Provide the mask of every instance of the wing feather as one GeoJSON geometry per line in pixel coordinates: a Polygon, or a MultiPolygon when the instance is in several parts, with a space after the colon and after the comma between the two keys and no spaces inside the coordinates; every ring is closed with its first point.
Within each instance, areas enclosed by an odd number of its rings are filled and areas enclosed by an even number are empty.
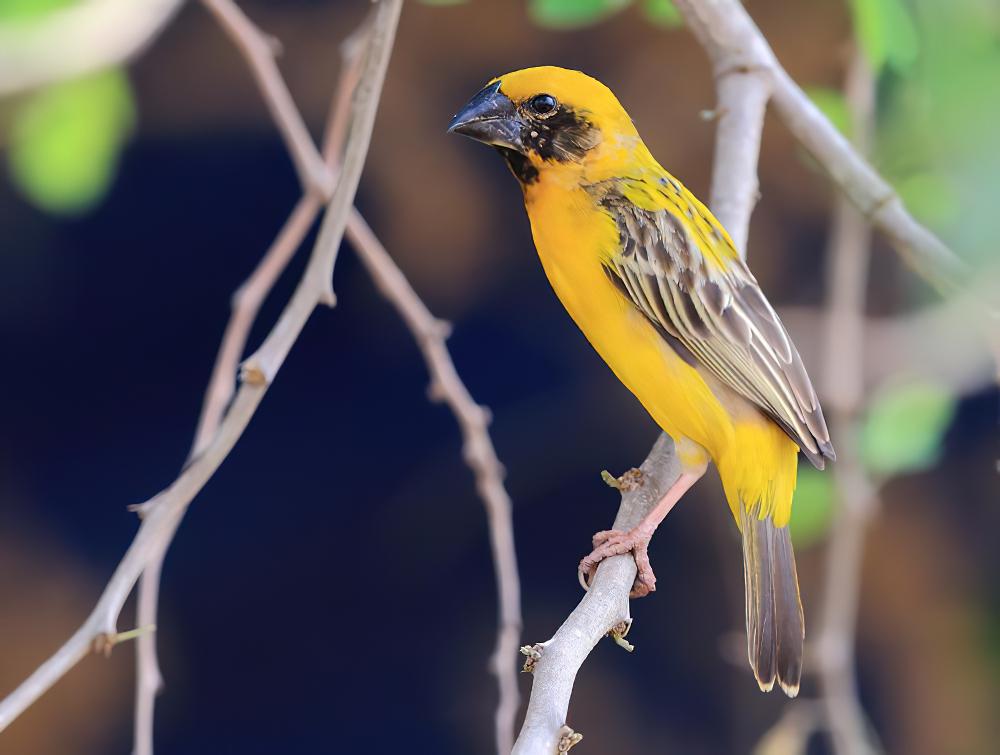
{"type": "Polygon", "coordinates": [[[694,236],[706,243],[731,243],[712,217],[704,218],[699,207],[695,207],[712,233],[706,235],[700,225],[689,224],[666,208],[658,210],[641,209],[622,195],[608,194],[602,202],[618,225],[621,249],[606,262],[607,272],[624,296],[664,333],[673,347],[679,345],[702,366],[777,422],[818,468],[823,468],[824,458],[836,458],[818,399],[799,355],[780,320],[747,267],[730,247],[721,254],[714,249],[713,260],[726,259],[724,268],[707,262],[694,236]]]}

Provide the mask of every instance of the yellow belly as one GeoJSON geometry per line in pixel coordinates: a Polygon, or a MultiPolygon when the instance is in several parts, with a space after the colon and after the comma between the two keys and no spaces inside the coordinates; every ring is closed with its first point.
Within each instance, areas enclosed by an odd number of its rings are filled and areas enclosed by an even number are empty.
{"type": "Polygon", "coordinates": [[[525,197],[535,244],[547,276],[555,292],[582,332],[623,384],[636,396],[657,424],[676,441],[681,463],[690,468],[701,467],[711,458],[718,466],[731,508],[739,521],[737,506],[760,507],[759,515],[772,515],[779,525],[787,522],[794,487],[797,447],[775,424],[754,410],[745,413],[728,411],[701,374],[676,354],[653,326],[620,293],[608,279],[601,264],[619,249],[618,231],[612,218],[595,207],[592,198],[581,189],[554,188],[534,185],[525,197]]]}
{"type": "MultiPolygon", "coordinates": [[[[545,272],[558,297],[583,333],[620,380],[635,395],[661,428],[678,441],[689,440],[703,448],[715,459],[732,440],[733,429],[731,419],[699,373],[675,354],[655,329],[615,288],[602,268],[602,262],[618,250],[618,230],[610,216],[596,209],[591,198],[582,190],[537,193],[526,197],[534,240],[545,272]]],[[[693,466],[704,463],[708,459],[682,459],[693,466]]]]}

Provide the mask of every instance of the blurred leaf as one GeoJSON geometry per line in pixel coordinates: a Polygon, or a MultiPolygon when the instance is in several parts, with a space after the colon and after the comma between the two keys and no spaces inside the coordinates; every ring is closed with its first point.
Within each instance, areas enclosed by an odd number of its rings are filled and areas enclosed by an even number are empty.
{"type": "Polygon", "coordinates": [[[644,13],[649,20],[656,24],[671,28],[677,27],[683,25],[683,18],[672,1],[673,0],[645,0],[643,7],[644,13]]]}
{"type": "Polygon", "coordinates": [[[938,226],[950,224],[958,219],[961,210],[960,202],[955,189],[948,177],[928,172],[921,172],[896,181],[895,188],[910,211],[927,223],[938,226]]]}
{"type": "Polygon", "coordinates": [[[78,213],[92,206],[102,198],[112,180],[122,145],[134,123],[135,115],[131,90],[124,74],[115,69],[52,86],[33,95],[13,114],[9,150],[9,165],[14,182],[27,198],[39,207],[54,213],[78,213]]]}
{"type": "Polygon", "coordinates": [[[875,72],[879,73],[887,64],[899,72],[904,72],[916,60],[918,49],[918,37],[912,15],[902,0],[851,0],[852,15],[859,42],[875,72]]]}
{"type": "Polygon", "coordinates": [[[874,398],[862,430],[862,453],[869,468],[876,473],[888,475],[924,469],[934,464],[940,455],[942,439],[955,413],[955,398],[949,391],[931,383],[913,383],[895,387],[874,398]]]}
{"type": "Polygon", "coordinates": [[[832,475],[802,464],[799,470],[790,523],[791,536],[795,547],[807,547],[824,538],[832,519],[834,494],[832,475]]]}
{"type": "Polygon", "coordinates": [[[834,89],[819,87],[807,87],[806,92],[812,101],[840,132],[847,138],[851,139],[851,116],[849,108],[842,93],[834,89]]]}
{"type": "Polygon", "coordinates": [[[529,0],[529,13],[535,22],[542,26],[559,29],[569,29],[594,24],[607,18],[628,6],[632,0],[529,0]]]}
{"type": "Polygon", "coordinates": [[[31,20],[53,10],[74,4],[77,0],[0,0],[0,21],[18,21],[31,20]]]}

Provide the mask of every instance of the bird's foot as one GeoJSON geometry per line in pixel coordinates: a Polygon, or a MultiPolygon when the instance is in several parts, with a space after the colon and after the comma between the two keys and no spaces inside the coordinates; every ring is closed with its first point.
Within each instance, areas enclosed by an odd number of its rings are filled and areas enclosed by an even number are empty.
{"type": "Polygon", "coordinates": [[[580,562],[578,573],[581,585],[588,590],[600,562],[610,557],[632,552],[637,568],[637,574],[630,593],[630,598],[640,598],[655,590],[656,578],[650,563],[647,550],[652,533],[640,526],[626,532],[615,530],[600,531],[593,536],[593,551],[580,562]]]}

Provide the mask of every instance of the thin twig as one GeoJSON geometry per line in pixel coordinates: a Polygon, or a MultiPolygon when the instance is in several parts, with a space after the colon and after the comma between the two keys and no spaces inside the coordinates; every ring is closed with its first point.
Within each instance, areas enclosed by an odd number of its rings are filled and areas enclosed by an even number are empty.
{"type": "MultiPolygon", "coordinates": [[[[499,753],[510,752],[518,701],[516,662],[521,623],[520,592],[509,497],[502,482],[503,472],[487,430],[488,412],[475,403],[456,371],[444,342],[446,327],[429,312],[357,210],[352,210],[347,222],[347,234],[383,294],[393,302],[413,332],[424,355],[432,377],[431,395],[445,401],[455,414],[463,434],[466,460],[475,473],[477,488],[487,510],[498,589],[498,642],[491,664],[498,679],[499,699],[496,714],[496,742],[499,753]]],[[[331,113],[321,162],[277,67],[274,56],[255,25],[229,0],[204,0],[243,53],[297,165],[305,194],[302,203],[319,194],[325,198],[332,186],[346,126],[345,117],[358,76],[361,44],[368,27],[364,25],[342,45],[344,64],[331,113]]],[[[237,300],[206,398],[202,423],[210,428],[217,419],[206,415],[210,409],[220,417],[232,393],[232,377],[261,300],[281,270],[272,275],[260,268],[271,267],[270,252],[243,289],[257,292],[248,303],[237,300]]],[[[298,240],[288,250],[289,257],[298,240]]]]}
{"type": "Polygon", "coordinates": [[[315,191],[322,195],[332,191],[331,173],[325,168],[323,160],[285,83],[274,60],[274,49],[265,36],[237,5],[231,0],[202,0],[239,48],[244,58],[251,63],[250,68],[264,96],[265,103],[290,147],[289,151],[298,174],[300,182],[307,192],[315,191]]]}
{"type": "Polygon", "coordinates": [[[498,594],[498,630],[495,651],[490,664],[499,684],[499,700],[495,715],[495,732],[498,754],[510,753],[519,700],[516,661],[522,622],[520,603],[520,586],[514,542],[510,498],[503,484],[503,470],[488,432],[489,412],[475,402],[458,374],[445,343],[449,326],[432,315],[359,213],[355,209],[348,223],[347,236],[381,292],[396,308],[416,338],[431,375],[430,396],[449,405],[460,426],[464,444],[464,458],[475,474],[476,486],[487,512],[498,594]]]}
{"type": "MultiPolygon", "coordinates": [[[[825,391],[834,436],[842,439],[840,456],[833,470],[838,506],[827,547],[822,622],[815,655],[829,731],[837,755],[863,755],[877,751],[858,695],[854,650],[865,536],[877,502],[876,488],[868,476],[857,445],[864,400],[864,338],[865,308],[871,248],[871,226],[858,209],[841,196],[836,206],[828,257],[828,308],[825,363],[825,391]]],[[[861,50],[855,50],[847,74],[844,94],[852,115],[855,146],[862,154],[869,149],[874,125],[875,83],[873,74],[861,50]]]]}
{"type": "Polygon", "coordinates": [[[0,26],[0,95],[7,95],[94,72],[121,63],[142,51],[168,23],[182,4],[182,0],[89,0],[48,11],[39,20],[8,22],[0,26]]]}
{"type": "MultiPolygon", "coordinates": [[[[273,243],[250,276],[233,295],[231,317],[226,327],[206,393],[189,459],[198,456],[215,434],[235,391],[238,364],[243,355],[248,337],[261,306],[312,226],[324,201],[328,200],[335,179],[332,171],[346,136],[352,94],[360,73],[364,40],[370,28],[370,17],[342,45],[343,63],[325,134],[323,152],[324,169],[323,184],[318,190],[304,183],[316,170],[300,170],[304,192],[273,243]]],[[[155,698],[164,684],[158,661],[155,634],[139,637],[136,647],[136,690],[133,755],[152,755],[155,698]]],[[[164,558],[174,533],[167,538],[165,547],[149,561],[139,580],[137,615],[139,625],[156,625],[159,585],[164,558]]],[[[259,73],[256,78],[266,92],[284,86],[280,77],[259,73]]],[[[305,131],[301,119],[293,115],[282,117],[281,122],[299,123],[302,127],[283,130],[287,138],[305,131]]],[[[295,105],[287,94],[276,101],[281,104],[271,106],[272,113],[295,105]]],[[[216,15],[222,20],[240,17],[240,11],[227,11],[223,6],[216,15]]],[[[257,28],[249,20],[234,27],[252,34],[258,34],[257,28]]],[[[241,49],[265,54],[262,45],[240,44],[241,49]]],[[[303,152],[307,160],[316,154],[314,149],[303,152]]]]}
{"type": "MultiPolygon", "coordinates": [[[[549,641],[535,646],[529,652],[533,652],[532,689],[525,718],[512,755],[551,755],[555,753],[565,724],[575,679],[581,666],[597,643],[619,623],[630,623],[629,594],[637,572],[634,558],[628,554],[606,559],[600,563],[588,591],[549,641]]],[[[637,525],[678,478],[681,470],[670,437],[662,433],[640,468],[640,483],[633,487],[623,486],[622,501],[613,525],[614,529],[627,530],[637,525]]]]}
{"type": "Polygon", "coordinates": [[[117,635],[116,625],[123,605],[145,566],[164,548],[191,501],[218,468],[242,434],[309,317],[331,284],[319,278],[332,270],[369,145],[373,122],[403,0],[381,0],[377,5],[368,52],[354,102],[343,171],[327,209],[317,243],[293,296],[260,348],[244,363],[240,388],[214,439],[165,490],[138,508],[144,517],[135,538],[107,585],[93,612],[66,644],[0,703],[0,732],[89,652],[95,643],[106,644],[117,635]]]}

